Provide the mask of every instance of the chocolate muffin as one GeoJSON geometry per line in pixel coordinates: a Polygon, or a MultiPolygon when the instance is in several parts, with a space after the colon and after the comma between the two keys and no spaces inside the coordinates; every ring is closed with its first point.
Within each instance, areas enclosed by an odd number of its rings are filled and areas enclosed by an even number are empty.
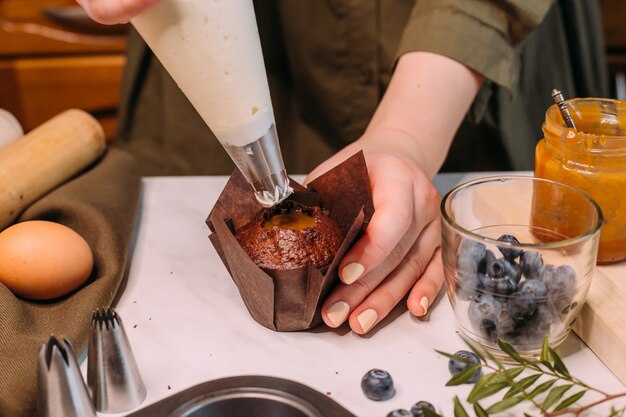
{"type": "Polygon", "coordinates": [[[288,199],[279,205],[261,210],[252,221],[239,229],[235,236],[240,244],[257,266],[265,269],[280,270],[300,268],[311,264],[318,269],[328,266],[334,257],[344,237],[342,232],[335,222],[329,217],[327,211],[315,206],[306,206],[288,199]]]}

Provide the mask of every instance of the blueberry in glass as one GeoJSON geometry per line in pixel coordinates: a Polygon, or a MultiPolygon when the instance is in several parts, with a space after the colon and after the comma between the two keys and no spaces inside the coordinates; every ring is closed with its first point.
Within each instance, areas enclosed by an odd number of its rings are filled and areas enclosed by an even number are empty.
{"type": "Polygon", "coordinates": [[[377,401],[382,401],[393,397],[395,394],[394,382],[391,376],[387,371],[379,369],[371,369],[362,377],[361,386],[363,393],[370,399],[377,401]]]}
{"type": "Polygon", "coordinates": [[[542,257],[540,253],[535,251],[526,251],[521,254],[520,259],[520,265],[522,273],[526,279],[536,279],[540,278],[543,266],[543,261],[542,257]]]}
{"type": "Polygon", "coordinates": [[[482,276],[478,276],[481,281],[482,288],[484,292],[494,296],[497,298],[504,298],[517,290],[517,284],[511,279],[507,277],[497,278],[491,278],[486,275],[482,276]]]}
{"type": "Polygon", "coordinates": [[[485,337],[493,341],[497,340],[498,334],[496,323],[498,322],[497,314],[502,308],[501,302],[489,295],[486,294],[481,297],[471,301],[468,308],[468,317],[471,324],[474,329],[485,337]]]}
{"type": "Polygon", "coordinates": [[[549,307],[545,305],[538,305],[534,314],[525,320],[521,322],[519,337],[517,343],[524,345],[529,348],[537,348],[541,345],[545,335],[550,335],[552,325],[554,321],[554,316],[549,307]]]}
{"type": "Polygon", "coordinates": [[[475,260],[477,264],[481,262],[485,255],[486,250],[486,246],[482,243],[478,242],[468,239],[464,239],[461,243],[460,247],[459,256],[467,255],[471,257],[475,260]]]}
{"type": "MultiPolygon", "coordinates": [[[[541,279],[537,279],[525,280],[519,285],[518,290],[519,291],[530,296],[537,302],[543,301],[545,298],[548,290],[546,283],[541,279]]],[[[549,264],[545,267],[550,266],[549,264]]]]}
{"type": "Polygon", "coordinates": [[[555,269],[551,279],[547,279],[544,281],[547,287],[547,296],[555,312],[566,314],[569,310],[567,307],[569,306],[576,292],[576,274],[573,268],[568,265],[562,265],[555,269]]]}
{"type": "Polygon", "coordinates": [[[537,303],[534,297],[528,292],[520,291],[522,292],[517,292],[510,297],[507,302],[507,309],[513,319],[517,321],[524,320],[532,316],[535,312],[537,308],[537,303]]]}
{"type": "Polygon", "coordinates": [[[474,298],[479,296],[482,285],[481,279],[479,274],[475,273],[472,275],[460,275],[459,280],[456,285],[456,292],[458,297],[463,300],[468,301],[474,298]]]}
{"type": "MultiPolygon", "coordinates": [[[[521,255],[522,251],[521,249],[517,249],[506,246],[498,246],[498,250],[501,252],[505,259],[511,262],[521,255]]],[[[509,243],[515,245],[519,245],[520,243],[518,239],[514,236],[509,234],[505,234],[500,236],[497,240],[503,242],[509,243]]]]}
{"type": "Polygon", "coordinates": [[[489,265],[490,265],[497,259],[493,251],[489,250],[486,250],[485,254],[481,262],[479,263],[478,268],[478,272],[483,274],[487,272],[487,269],[489,265]]]}
{"type": "Polygon", "coordinates": [[[486,274],[492,278],[508,278],[517,283],[521,280],[521,268],[514,262],[512,263],[503,258],[497,259],[487,265],[486,274]]]}

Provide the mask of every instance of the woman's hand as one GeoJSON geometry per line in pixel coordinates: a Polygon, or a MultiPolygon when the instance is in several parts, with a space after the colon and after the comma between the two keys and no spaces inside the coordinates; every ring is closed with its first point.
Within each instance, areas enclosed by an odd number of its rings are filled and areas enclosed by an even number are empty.
{"type": "Polygon", "coordinates": [[[338,328],[347,318],[353,331],[360,334],[366,333],[382,320],[409,291],[408,310],[417,317],[426,314],[443,283],[443,270],[440,252],[440,231],[439,196],[431,181],[443,162],[456,131],[473,100],[482,82],[482,77],[463,65],[447,57],[425,52],[412,52],[401,57],[383,99],[363,136],[317,167],[307,178],[308,182],[337,165],[358,151],[363,150],[368,168],[375,212],[364,234],[344,257],[339,267],[340,283],[327,298],[322,307],[322,316],[327,325],[338,328]]]}
{"type": "Polygon", "coordinates": [[[160,0],[76,0],[92,19],[100,23],[107,24],[114,24],[127,23],[131,19],[159,1],[160,0]]]}
{"type": "Polygon", "coordinates": [[[410,290],[407,304],[411,313],[417,316],[424,315],[440,289],[443,278],[439,247],[440,243],[439,196],[431,181],[411,159],[404,154],[391,150],[390,143],[407,141],[405,132],[391,130],[371,130],[358,141],[348,146],[315,169],[306,179],[306,183],[337,165],[358,151],[363,150],[368,168],[375,212],[364,234],[344,257],[339,268],[341,282],[325,301],[322,307],[322,317],[328,326],[337,327],[349,317],[350,326],[356,333],[364,334],[381,321],[410,290]]]}

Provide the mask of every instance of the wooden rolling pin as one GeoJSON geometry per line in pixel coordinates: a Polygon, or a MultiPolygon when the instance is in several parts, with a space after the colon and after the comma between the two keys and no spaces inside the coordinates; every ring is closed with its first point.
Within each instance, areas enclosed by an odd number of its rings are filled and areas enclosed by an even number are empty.
{"type": "Polygon", "coordinates": [[[10,225],[25,208],[54,188],[68,180],[95,161],[104,151],[106,147],[104,131],[98,121],[82,110],[72,109],[59,114],[16,141],[0,149],[0,231],[10,225]]]}

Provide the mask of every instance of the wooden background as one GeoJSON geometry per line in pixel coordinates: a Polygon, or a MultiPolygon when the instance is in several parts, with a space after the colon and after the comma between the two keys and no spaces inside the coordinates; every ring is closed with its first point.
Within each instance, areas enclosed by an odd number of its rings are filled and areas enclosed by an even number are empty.
{"type": "Polygon", "coordinates": [[[120,86],[125,59],[126,27],[99,25],[87,18],[74,0],[0,0],[0,107],[12,112],[22,125],[25,131],[29,131],[67,108],[78,108],[88,111],[102,123],[109,141],[113,139],[115,130],[115,119],[120,93],[120,86]]]}

